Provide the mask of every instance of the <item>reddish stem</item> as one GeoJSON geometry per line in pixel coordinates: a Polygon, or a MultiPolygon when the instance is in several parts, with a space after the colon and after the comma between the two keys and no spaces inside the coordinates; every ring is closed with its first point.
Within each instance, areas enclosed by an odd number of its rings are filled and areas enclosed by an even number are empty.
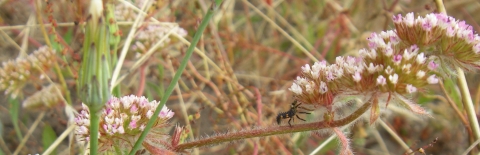
{"type": "Polygon", "coordinates": [[[257,102],[257,112],[258,118],[257,116],[258,120],[257,120],[258,122],[257,123],[260,127],[262,124],[262,108],[261,95],[258,89],[259,88],[253,87],[254,90],[257,97],[256,104],[257,102]]]}
{"type": "Polygon", "coordinates": [[[244,130],[237,132],[221,134],[207,138],[185,143],[175,146],[174,151],[182,151],[188,149],[205,146],[211,145],[243,139],[259,137],[265,137],[267,136],[283,134],[299,132],[310,131],[323,129],[343,126],[347,125],[355,120],[368,110],[372,103],[371,100],[363,105],[354,112],[348,116],[339,120],[334,121],[330,122],[322,121],[310,123],[300,124],[290,127],[289,125],[283,126],[272,126],[265,128],[260,128],[249,130],[244,130]]]}
{"type": "Polygon", "coordinates": [[[146,80],[145,70],[147,66],[146,63],[144,64],[140,67],[140,76],[139,87],[136,95],[139,96],[141,96],[143,94],[145,85],[145,80],[146,82],[145,78],[146,80]]]}
{"type": "Polygon", "coordinates": [[[256,142],[254,142],[254,146],[253,155],[258,155],[258,143],[256,142]]]}
{"type": "MultiPolygon", "coordinates": [[[[42,47],[40,46],[44,46],[43,45],[31,37],[27,36],[28,38],[28,42],[35,46],[37,48],[42,47]]],[[[18,35],[22,32],[21,31],[14,29],[10,30],[16,35],[18,35]]]]}
{"type": "Polygon", "coordinates": [[[285,146],[282,141],[279,140],[278,137],[273,137],[273,139],[280,149],[282,149],[283,153],[287,155],[292,155],[292,154],[285,146]]]}

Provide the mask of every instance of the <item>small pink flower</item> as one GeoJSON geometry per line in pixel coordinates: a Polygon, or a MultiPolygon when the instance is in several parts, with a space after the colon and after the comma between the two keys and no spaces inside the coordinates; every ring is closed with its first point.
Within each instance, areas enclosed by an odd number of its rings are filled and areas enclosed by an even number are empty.
{"type": "Polygon", "coordinates": [[[400,14],[396,15],[398,16],[393,15],[393,19],[394,23],[401,23],[402,21],[402,15],[400,14]]]}
{"type": "Polygon", "coordinates": [[[393,58],[393,60],[394,64],[398,65],[401,61],[402,59],[402,55],[398,54],[399,55],[395,55],[393,58]]]}
{"type": "Polygon", "coordinates": [[[448,37],[452,37],[456,35],[456,32],[454,27],[450,26],[448,28],[447,26],[446,33],[447,38],[448,37]]]}
{"type": "Polygon", "coordinates": [[[433,70],[434,70],[438,67],[438,63],[437,65],[434,61],[430,61],[428,65],[428,69],[433,70]]]}
{"type": "Polygon", "coordinates": [[[450,24],[451,22],[448,17],[449,16],[447,16],[444,14],[435,14],[436,17],[438,21],[437,25],[438,23],[438,27],[439,25],[442,29],[446,29],[450,24]]]}
{"type": "Polygon", "coordinates": [[[394,70],[392,67],[388,66],[387,67],[385,70],[385,73],[389,75],[392,74],[393,74],[394,70]]]}
{"type": "Polygon", "coordinates": [[[322,94],[326,93],[328,90],[328,88],[325,82],[321,81],[320,87],[319,88],[319,92],[322,94]]]}
{"type": "Polygon", "coordinates": [[[386,56],[388,57],[392,56],[392,55],[394,51],[390,43],[388,43],[385,48],[385,52],[384,50],[386,56]]]}
{"type": "Polygon", "coordinates": [[[298,95],[302,94],[302,88],[298,85],[299,84],[293,83],[291,87],[290,86],[289,90],[298,95]]]}
{"type": "Polygon", "coordinates": [[[143,131],[144,131],[144,130],[146,126],[147,125],[143,124],[140,126],[140,130],[143,131]]]}
{"type": "Polygon", "coordinates": [[[417,72],[416,76],[419,80],[420,79],[424,77],[426,73],[423,71],[421,70],[417,72]]]}
{"type": "Polygon", "coordinates": [[[433,27],[437,26],[437,20],[438,20],[436,16],[434,15],[436,14],[427,14],[422,23],[422,28],[427,31],[430,31],[433,27]]]}
{"type": "Polygon", "coordinates": [[[371,73],[369,74],[376,72],[377,71],[377,67],[372,63],[371,62],[367,68],[368,73],[371,73]]]}
{"type": "Polygon", "coordinates": [[[149,120],[154,113],[152,110],[148,110],[146,114],[147,118],[149,118],[149,120]]]}
{"type": "Polygon", "coordinates": [[[417,88],[410,84],[407,84],[406,89],[407,93],[413,93],[417,91],[417,88]]]}
{"type": "Polygon", "coordinates": [[[389,37],[391,38],[389,38],[391,43],[394,45],[396,45],[400,42],[400,38],[395,34],[395,35],[389,37]]]}
{"type": "Polygon", "coordinates": [[[373,49],[377,48],[378,44],[377,46],[376,39],[378,38],[376,33],[375,32],[371,34],[369,38],[368,36],[367,40],[369,40],[369,43],[368,44],[371,49],[373,49]]]}
{"type": "Polygon", "coordinates": [[[173,112],[165,106],[164,106],[159,114],[160,119],[161,118],[165,118],[170,119],[172,116],[173,118],[174,113],[175,112],[173,112]]]}
{"type": "Polygon", "coordinates": [[[423,64],[425,62],[426,58],[424,53],[419,53],[421,54],[418,54],[416,58],[416,62],[419,64],[423,64]]]}
{"type": "Polygon", "coordinates": [[[132,105],[130,109],[130,112],[133,113],[137,113],[138,112],[138,108],[137,105],[132,105]]]}
{"type": "Polygon", "coordinates": [[[403,58],[407,61],[411,59],[416,53],[412,52],[409,52],[406,48],[405,51],[403,53],[403,58]]]}
{"type": "Polygon", "coordinates": [[[125,132],[123,125],[122,125],[117,128],[117,132],[121,134],[124,134],[125,132]]]}
{"type": "Polygon", "coordinates": [[[398,75],[396,74],[392,74],[394,75],[390,75],[389,78],[390,82],[395,85],[396,83],[397,85],[398,79],[398,75]]]}
{"type": "Polygon", "coordinates": [[[430,31],[431,30],[433,26],[432,23],[431,23],[427,21],[425,19],[423,24],[422,22],[422,28],[427,31],[430,31]]]}
{"type": "Polygon", "coordinates": [[[417,53],[419,49],[417,45],[413,45],[410,47],[410,51],[413,53],[417,53]]]}
{"type": "Polygon", "coordinates": [[[360,73],[359,72],[355,72],[354,76],[353,74],[352,76],[354,81],[357,82],[358,82],[362,79],[360,73]]]}
{"type": "Polygon", "coordinates": [[[137,127],[137,123],[136,120],[131,120],[131,122],[129,124],[129,128],[131,129],[135,129],[137,127]]]}
{"type": "Polygon", "coordinates": [[[439,81],[437,77],[436,79],[436,75],[431,75],[431,76],[427,78],[427,82],[430,84],[437,84],[439,81]]]}
{"type": "Polygon", "coordinates": [[[85,126],[81,126],[76,130],[78,134],[89,134],[89,131],[85,126]]]}
{"type": "Polygon", "coordinates": [[[414,14],[412,13],[407,13],[405,19],[404,19],[406,24],[408,25],[406,26],[412,27],[415,23],[414,14]]]}
{"type": "Polygon", "coordinates": [[[406,64],[402,66],[402,71],[403,71],[408,74],[412,71],[410,70],[412,65],[410,64],[406,64]]]}
{"type": "Polygon", "coordinates": [[[305,73],[310,73],[311,69],[309,64],[305,64],[307,65],[301,67],[302,71],[305,73]]]}
{"type": "Polygon", "coordinates": [[[476,43],[476,44],[472,46],[472,50],[477,54],[480,53],[480,43],[476,43]]]}
{"type": "Polygon", "coordinates": [[[326,75],[327,81],[332,81],[336,78],[335,77],[331,71],[327,71],[326,73],[327,77],[326,75]]]}
{"type": "Polygon", "coordinates": [[[377,77],[377,85],[381,85],[382,86],[386,84],[386,79],[381,75],[377,77]]]}

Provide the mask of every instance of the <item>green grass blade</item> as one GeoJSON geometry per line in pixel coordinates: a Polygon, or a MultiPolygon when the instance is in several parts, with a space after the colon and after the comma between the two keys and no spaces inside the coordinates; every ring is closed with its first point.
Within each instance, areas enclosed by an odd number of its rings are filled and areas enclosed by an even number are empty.
{"type": "Polygon", "coordinates": [[[19,120],[18,113],[19,113],[20,105],[21,104],[18,98],[13,98],[9,97],[8,100],[8,102],[10,105],[9,111],[12,121],[16,135],[19,140],[22,140],[23,138],[21,131],[18,124],[19,120]]]}
{"type": "MultiPolygon", "coordinates": [[[[182,73],[186,67],[187,63],[193,52],[195,47],[199,41],[211,18],[212,18],[214,13],[218,8],[222,1],[223,0],[216,0],[212,5],[206,14],[193,38],[191,44],[187,50],[186,54],[181,63],[179,67],[167,89],[161,100],[161,101],[155,112],[152,116],[158,116],[162,108],[165,104],[172,92],[180,77],[182,73]]],[[[135,144],[133,148],[130,152],[129,155],[134,155],[135,153],[140,147],[143,141],[151,128],[158,117],[152,117],[148,123],[147,123],[146,127],[135,144]]]]}
{"type": "MultiPolygon", "coordinates": [[[[42,136],[42,140],[43,148],[49,148],[49,147],[57,138],[57,136],[55,132],[51,126],[47,125],[45,125],[43,129],[42,136]]],[[[56,149],[51,153],[53,154],[57,154],[56,149]]]]}

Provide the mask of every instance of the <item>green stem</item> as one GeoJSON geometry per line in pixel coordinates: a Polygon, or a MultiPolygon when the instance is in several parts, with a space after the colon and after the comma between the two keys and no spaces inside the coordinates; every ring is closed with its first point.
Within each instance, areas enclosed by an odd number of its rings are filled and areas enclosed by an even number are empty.
{"type": "Polygon", "coordinates": [[[462,96],[463,104],[466,111],[468,117],[475,141],[480,139],[480,131],[479,124],[477,119],[475,110],[470,93],[468,87],[464,73],[462,69],[458,67],[457,68],[458,80],[459,86],[462,96]]]}
{"type": "Polygon", "coordinates": [[[263,137],[267,136],[283,134],[299,132],[318,130],[328,128],[339,127],[347,125],[353,122],[357,119],[370,108],[372,102],[369,101],[361,106],[361,107],[347,117],[329,123],[325,121],[314,122],[312,123],[298,124],[291,127],[287,125],[283,126],[275,126],[271,127],[240,131],[238,132],[221,134],[217,136],[213,136],[208,138],[181,144],[176,146],[175,146],[174,150],[179,152],[188,149],[199,147],[212,145],[227,142],[248,138],[263,137]]]}
{"type": "MultiPolygon", "coordinates": [[[[93,155],[97,154],[98,150],[98,134],[99,128],[100,114],[98,113],[91,113],[90,116],[90,151],[91,155],[93,155]]],[[[91,112],[94,109],[90,109],[91,112]]]]}
{"type": "MultiPolygon", "coordinates": [[[[475,110],[470,93],[468,88],[468,84],[467,84],[464,71],[459,67],[456,67],[458,78],[458,82],[459,86],[462,96],[463,104],[467,114],[473,134],[475,142],[476,141],[480,139],[480,131],[479,124],[477,119],[475,110]]],[[[445,7],[442,0],[435,0],[436,6],[440,13],[447,14],[445,7]]]]}
{"type": "MultiPolygon", "coordinates": [[[[195,47],[199,41],[210,20],[213,16],[214,13],[218,8],[222,1],[223,0],[215,0],[206,14],[193,38],[193,39],[189,47],[186,52],[186,54],[181,63],[175,75],[162,98],[160,103],[153,115],[154,116],[158,116],[158,115],[168,99],[171,94],[181,75],[187,64],[187,63],[193,52],[195,47]]],[[[152,117],[147,124],[144,130],[137,141],[132,149],[129,154],[134,155],[135,153],[140,147],[143,141],[151,128],[158,117],[152,117]]]]}

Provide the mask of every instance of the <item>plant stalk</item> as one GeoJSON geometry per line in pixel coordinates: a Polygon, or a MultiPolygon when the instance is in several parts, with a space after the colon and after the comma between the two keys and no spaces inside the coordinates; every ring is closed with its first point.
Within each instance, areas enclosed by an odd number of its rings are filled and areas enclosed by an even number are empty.
{"type": "Polygon", "coordinates": [[[480,129],[475,110],[470,93],[468,87],[466,80],[464,73],[465,74],[461,68],[457,67],[458,81],[458,82],[462,96],[463,103],[465,110],[466,110],[470,125],[471,128],[473,133],[474,139],[476,141],[480,139],[480,129]]]}
{"type": "MultiPolygon", "coordinates": [[[[174,88],[187,65],[188,61],[192,54],[195,48],[208,24],[214,13],[219,7],[222,1],[223,0],[215,0],[206,14],[204,18],[200,24],[197,31],[194,36],[192,41],[186,52],[186,54],[181,63],[174,77],[168,87],[160,102],[160,103],[154,113],[153,116],[158,116],[158,115],[165,104],[169,97],[172,93],[174,88]]],[[[140,147],[143,141],[151,128],[158,117],[152,117],[147,124],[144,130],[137,141],[132,149],[129,154],[134,155],[135,153],[140,147]]]]}
{"type": "MultiPolygon", "coordinates": [[[[98,126],[100,119],[100,114],[98,113],[91,113],[90,116],[90,124],[92,124],[90,127],[90,152],[92,155],[97,153],[98,151],[98,138],[99,124],[98,126]],[[95,124],[97,125],[94,125],[95,124]]],[[[93,109],[89,110],[92,111],[92,110],[93,109]]]]}
{"type": "MultiPolygon", "coordinates": [[[[473,134],[475,142],[476,141],[480,139],[480,129],[475,110],[470,93],[468,87],[463,69],[456,67],[458,79],[457,79],[462,96],[463,104],[467,114],[473,134]]],[[[445,7],[442,0],[435,0],[436,6],[440,13],[447,14],[445,7]]]]}
{"type": "Polygon", "coordinates": [[[299,132],[318,130],[328,128],[339,127],[347,125],[353,122],[359,118],[364,113],[369,109],[373,102],[369,101],[364,104],[358,109],[347,117],[332,122],[322,121],[310,123],[301,124],[297,124],[291,127],[287,125],[283,126],[275,126],[271,127],[240,131],[239,132],[227,133],[207,138],[181,144],[174,147],[174,151],[181,151],[198,147],[207,146],[221,143],[250,138],[261,137],[283,134],[299,132]]]}

